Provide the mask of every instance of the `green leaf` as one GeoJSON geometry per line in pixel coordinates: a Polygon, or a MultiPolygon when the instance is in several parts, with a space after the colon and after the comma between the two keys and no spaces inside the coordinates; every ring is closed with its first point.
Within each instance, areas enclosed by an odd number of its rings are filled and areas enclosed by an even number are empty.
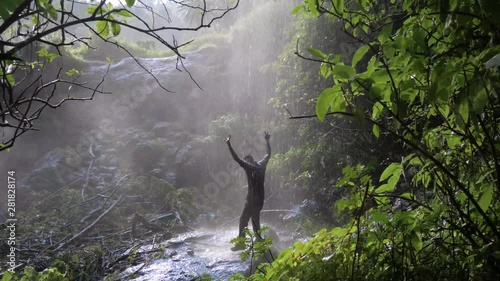
{"type": "Polygon", "coordinates": [[[451,135],[446,138],[447,144],[450,149],[454,149],[457,146],[462,143],[462,138],[458,135],[451,135]]]}
{"type": "Polygon", "coordinates": [[[363,57],[368,51],[369,49],[369,45],[364,45],[358,49],[353,56],[352,63],[352,67],[355,67],[357,64],[363,57]]]}
{"type": "Polygon", "coordinates": [[[340,199],[335,202],[335,205],[338,211],[341,212],[345,210],[345,209],[353,206],[353,204],[352,200],[350,200],[340,199]]]}
{"type": "Polygon", "coordinates": [[[469,103],[467,97],[462,97],[459,102],[458,107],[458,112],[460,115],[465,125],[466,124],[467,124],[469,117],[469,103]]]}
{"type": "Polygon", "coordinates": [[[327,58],[327,55],[320,51],[320,50],[313,48],[307,48],[307,51],[311,53],[313,55],[320,58],[325,59],[327,58]]]}
{"type": "Polygon", "coordinates": [[[123,10],[119,10],[114,13],[117,15],[119,15],[123,17],[129,17],[127,18],[133,17],[133,14],[130,12],[126,10],[121,9],[123,10]]]}
{"type": "Polygon", "coordinates": [[[379,103],[381,102],[376,102],[373,107],[372,112],[372,118],[373,120],[377,120],[383,112],[384,108],[383,104],[379,103]]]}
{"type": "Polygon", "coordinates": [[[37,52],[38,55],[43,58],[47,59],[47,60],[49,63],[53,61],[58,55],[58,54],[53,53],[49,53],[47,49],[45,48],[43,48],[38,51],[37,52]]]}
{"type": "Polygon", "coordinates": [[[98,6],[90,6],[90,7],[86,9],[86,13],[92,15],[94,13],[98,6]]]}
{"type": "Polygon", "coordinates": [[[493,190],[493,185],[489,184],[483,189],[483,193],[481,197],[478,201],[479,206],[480,206],[483,211],[487,211],[492,201],[493,197],[493,193],[494,189],[493,190]]]}
{"type": "Polygon", "coordinates": [[[380,177],[379,181],[383,181],[386,179],[390,176],[394,175],[396,173],[400,173],[402,169],[401,164],[402,163],[391,163],[384,171],[380,177]]]}
{"type": "Polygon", "coordinates": [[[376,138],[379,138],[380,134],[380,129],[378,125],[376,124],[374,124],[372,130],[372,131],[376,138]]]}
{"type": "Polygon", "coordinates": [[[485,89],[483,87],[482,89],[478,91],[477,95],[474,100],[473,107],[475,112],[479,113],[483,110],[486,105],[488,101],[488,95],[485,89]]]}
{"type": "Polygon", "coordinates": [[[412,45],[413,43],[413,41],[411,37],[407,37],[399,36],[394,40],[394,47],[400,50],[405,50],[407,47],[412,45]]]}
{"type": "Polygon", "coordinates": [[[404,193],[398,196],[405,199],[409,199],[412,200],[414,199],[414,195],[409,192],[405,192],[407,193],[404,193]]]}
{"type": "Polygon", "coordinates": [[[344,0],[334,0],[333,3],[335,8],[338,13],[343,14],[344,10],[344,0]]]}
{"type": "Polygon", "coordinates": [[[415,234],[413,234],[411,240],[411,244],[413,247],[415,251],[420,251],[422,249],[423,243],[419,236],[415,234]]]}
{"type": "Polygon", "coordinates": [[[387,84],[388,81],[390,81],[390,77],[386,69],[379,69],[372,72],[369,77],[371,79],[376,83],[379,84],[387,84]]]}
{"type": "Polygon", "coordinates": [[[331,231],[330,231],[333,236],[337,237],[341,237],[345,236],[348,232],[348,230],[344,228],[338,227],[333,228],[331,231]]]}
{"type": "Polygon", "coordinates": [[[135,0],[126,0],[126,5],[130,8],[131,7],[135,4],[135,0]]]}
{"type": "Polygon", "coordinates": [[[451,0],[449,3],[450,7],[449,5],[449,11],[453,11],[458,7],[459,3],[459,1],[455,0],[451,0]]]}
{"type": "Polygon", "coordinates": [[[9,271],[4,271],[3,276],[1,281],[9,281],[13,278],[13,274],[9,271]]]}
{"type": "Polygon", "coordinates": [[[318,0],[305,0],[308,2],[308,6],[310,11],[314,16],[318,16],[319,15],[318,6],[318,0]]]}
{"type": "Polygon", "coordinates": [[[292,12],[292,15],[297,15],[299,13],[304,11],[304,5],[300,5],[296,7],[295,7],[292,12]]]}
{"type": "Polygon", "coordinates": [[[333,87],[329,88],[326,89],[322,91],[318,99],[316,106],[316,113],[319,119],[322,121],[325,119],[326,114],[332,103],[340,91],[341,88],[339,84],[333,87]]]}
{"type": "Polygon", "coordinates": [[[376,222],[381,222],[385,224],[388,224],[389,222],[389,220],[386,214],[382,213],[379,209],[373,209],[371,212],[372,220],[376,222]]]}
{"type": "Polygon", "coordinates": [[[70,77],[74,76],[75,75],[81,75],[82,73],[82,72],[78,70],[73,68],[73,69],[68,70],[66,73],[67,76],[70,77]]]}
{"type": "Polygon", "coordinates": [[[111,22],[112,34],[115,36],[119,35],[121,31],[121,26],[117,23],[113,22],[112,24],[111,22]]]}
{"type": "Polygon", "coordinates": [[[321,74],[324,78],[328,78],[332,73],[332,68],[330,64],[328,63],[322,63],[320,69],[321,74]]]}
{"type": "Polygon", "coordinates": [[[14,74],[6,74],[5,77],[10,86],[14,86],[15,84],[15,79],[13,75],[14,74]]]}
{"type": "Polygon", "coordinates": [[[337,79],[349,79],[356,75],[356,72],[353,67],[341,64],[338,64],[334,66],[333,70],[334,78],[337,79]]]}
{"type": "Polygon", "coordinates": [[[54,6],[50,4],[46,4],[45,6],[46,10],[49,15],[53,20],[57,20],[58,16],[57,11],[54,7],[54,6]]]}
{"type": "Polygon", "coordinates": [[[383,43],[387,41],[390,37],[392,33],[392,24],[386,24],[382,29],[378,36],[378,39],[380,43],[383,43]]]}
{"type": "Polygon", "coordinates": [[[375,191],[375,193],[379,194],[381,193],[394,191],[395,187],[395,184],[391,184],[387,183],[388,184],[383,184],[378,188],[375,191]]]}
{"type": "Polygon", "coordinates": [[[108,21],[102,21],[102,20],[97,22],[96,27],[98,34],[99,34],[103,37],[108,37],[109,33],[108,21]]]}

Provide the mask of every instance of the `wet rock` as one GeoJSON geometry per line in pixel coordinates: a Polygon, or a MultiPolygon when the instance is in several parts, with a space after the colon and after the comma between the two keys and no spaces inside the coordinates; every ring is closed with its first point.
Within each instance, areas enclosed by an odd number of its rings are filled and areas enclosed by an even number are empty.
{"type": "Polygon", "coordinates": [[[197,227],[210,227],[216,224],[216,215],[213,213],[206,213],[204,214],[200,214],[194,221],[194,225],[197,227]]]}
{"type": "Polygon", "coordinates": [[[122,141],[118,141],[117,143],[116,141],[115,148],[116,146],[116,151],[123,150],[126,148],[126,143],[122,141]]]}
{"type": "Polygon", "coordinates": [[[110,173],[101,173],[100,176],[105,180],[103,181],[110,182],[114,179],[114,174],[110,173]]]}
{"type": "Polygon", "coordinates": [[[141,142],[143,143],[138,143],[135,147],[133,151],[133,159],[137,168],[143,172],[150,171],[158,163],[161,158],[163,154],[161,147],[156,145],[153,143],[145,142],[141,142]]]}
{"type": "Polygon", "coordinates": [[[157,122],[153,127],[153,133],[158,137],[165,137],[168,133],[170,127],[170,123],[168,122],[157,122]]]}
{"type": "MultiPolygon", "coordinates": [[[[237,229],[235,228],[230,231],[221,230],[214,233],[197,231],[187,232],[179,235],[169,241],[168,245],[168,249],[164,256],[165,258],[154,261],[141,269],[133,280],[139,281],[154,280],[183,280],[181,281],[195,280],[201,276],[205,275],[209,275],[215,280],[228,280],[231,275],[235,273],[244,273],[249,267],[249,261],[242,264],[239,254],[235,253],[230,250],[231,245],[228,241],[237,235],[237,229]],[[182,241],[182,243],[170,243],[173,241],[182,241]]],[[[123,275],[126,275],[137,270],[136,266],[126,269],[123,275]]]]}
{"type": "Polygon", "coordinates": [[[24,182],[25,185],[34,187],[38,190],[54,190],[64,185],[76,180],[82,176],[84,172],[84,164],[82,160],[74,150],[66,149],[56,149],[45,154],[35,165],[36,169],[29,174],[24,182]]]}
{"type": "Polygon", "coordinates": [[[170,183],[174,185],[176,184],[176,173],[173,171],[168,171],[165,175],[165,180],[170,183]]]}
{"type": "Polygon", "coordinates": [[[105,155],[116,154],[117,152],[118,151],[114,148],[107,148],[109,149],[105,149],[104,152],[105,155]]]}
{"type": "Polygon", "coordinates": [[[184,164],[188,162],[189,160],[189,153],[192,148],[189,144],[185,146],[178,151],[176,157],[176,164],[184,164]]]}
{"type": "Polygon", "coordinates": [[[114,166],[105,166],[101,167],[101,169],[108,172],[113,173],[118,171],[118,167],[114,166]]]}
{"type": "Polygon", "coordinates": [[[171,258],[177,255],[177,251],[174,250],[170,252],[166,255],[171,258]]]}

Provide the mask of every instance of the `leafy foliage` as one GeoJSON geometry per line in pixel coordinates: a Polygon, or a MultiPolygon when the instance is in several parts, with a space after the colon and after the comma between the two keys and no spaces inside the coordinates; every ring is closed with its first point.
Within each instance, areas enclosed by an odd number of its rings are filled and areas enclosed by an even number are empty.
{"type": "Polygon", "coordinates": [[[321,15],[341,24],[344,32],[361,44],[350,61],[331,62],[324,59],[333,56],[320,48],[308,50],[333,71],[321,71],[321,75],[333,84],[323,91],[317,101],[316,112],[319,119],[324,121],[330,115],[352,117],[362,127],[371,126],[374,137],[391,136],[404,149],[398,152],[400,160],[367,165],[354,163],[343,168],[343,176],[336,185],[350,190],[343,199],[336,202],[337,211],[349,213],[350,220],[345,225],[320,231],[306,243],[298,242],[291,248],[284,251],[265,273],[259,273],[252,277],[270,280],[481,280],[499,280],[500,232],[498,215],[500,204],[497,199],[500,191],[498,150],[499,126],[499,75],[497,57],[500,50],[497,32],[500,26],[497,13],[499,6],[497,1],[367,1],[333,1],[329,4],[312,0],[307,0],[293,11],[297,14],[303,12],[314,17],[321,15]]]}
{"type": "Polygon", "coordinates": [[[18,276],[17,274],[13,274],[7,271],[3,273],[2,281],[12,281],[16,280],[25,281],[67,281],[69,280],[64,272],[61,272],[57,267],[53,267],[46,269],[41,272],[37,272],[33,267],[28,266],[24,268],[23,273],[18,276]]]}

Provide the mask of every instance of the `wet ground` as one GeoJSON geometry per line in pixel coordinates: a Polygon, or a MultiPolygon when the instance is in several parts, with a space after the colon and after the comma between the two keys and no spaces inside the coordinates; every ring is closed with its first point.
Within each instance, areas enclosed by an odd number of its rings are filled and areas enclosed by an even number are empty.
{"type": "MultiPolygon", "coordinates": [[[[207,230],[188,232],[162,243],[165,249],[161,258],[154,260],[143,262],[127,269],[121,274],[122,278],[126,280],[149,280],[153,281],[166,280],[194,280],[204,274],[208,274],[212,276],[214,280],[226,280],[234,273],[240,273],[245,274],[250,265],[250,262],[242,263],[239,253],[231,251],[232,244],[228,241],[237,236],[237,228],[226,230],[207,230]]],[[[151,250],[153,246],[150,245],[140,248],[139,251],[151,250]]]]}

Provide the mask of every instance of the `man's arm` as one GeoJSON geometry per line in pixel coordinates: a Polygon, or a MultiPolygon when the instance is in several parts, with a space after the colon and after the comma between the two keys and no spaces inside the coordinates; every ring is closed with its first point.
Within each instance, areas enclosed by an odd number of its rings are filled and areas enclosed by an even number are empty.
{"type": "Polygon", "coordinates": [[[263,165],[267,165],[267,163],[269,160],[271,156],[271,152],[270,139],[271,134],[268,132],[264,132],[264,136],[266,141],[267,147],[267,153],[264,158],[260,161],[259,162],[260,165],[265,164],[263,165]]]}
{"type": "Polygon", "coordinates": [[[250,167],[250,165],[245,161],[239,158],[238,156],[232,147],[230,142],[231,136],[232,135],[228,135],[228,136],[229,137],[224,140],[227,144],[229,148],[231,154],[233,158],[241,167],[246,168],[250,167]]]}

